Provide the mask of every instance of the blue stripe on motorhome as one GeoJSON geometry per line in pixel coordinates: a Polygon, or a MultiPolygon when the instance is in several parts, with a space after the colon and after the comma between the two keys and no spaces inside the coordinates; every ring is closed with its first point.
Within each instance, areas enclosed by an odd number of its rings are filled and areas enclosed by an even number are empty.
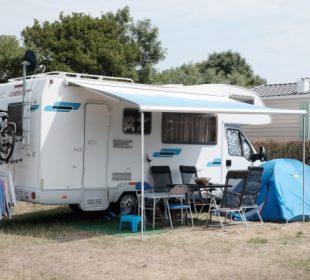
{"type": "Polygon", "coordinates": [[[183,149],[175,148],[162,148],[159,152],[155,152],[153,153],[153,157],[168,158],[174,157],[175,156],[180,155],[180,154],[182,150],[183,149]]]}
{"type": "Polygon", "coordinates": [[[221,165],[221,158],[215,158],[212,162],[208,162],[207,165],[207,167],[220,167],[221,165]]]}
{"type": "Polygon", "coordinates": [[[44,110],[44,111],[51,112],[70,112],[73,110],[77,110],[80,108],[81,104],[82,103],[66,102],[55,102],[54,105],[47,105],[44,110]]]}
{"type": "Polygon", "coordinates": [[[179,155],[181,153],[182,149],[178,148],[164,148],[160,150],[160,153],[174,153],[175,155],[179,155]]]}
{"type": "Polygon", "coordinates": [[[81,104],[82,103],[68,102],[55,102],[53,106],[66,107],[71,107],[73,111],[74,110],[78,110],[80,108],[81,104]]]}
{"type": "Polygon", "coordinates": [[[171,158],[175,155],[172,153],[166,153],[154,152],[153,155],[153,157],[162,158],[171,158]]]}
{"type": "Polygon", "coordinates": [[[44,111],[49,112],[71,112],[71,109],[62,109],[58,108],[58,109],[53,108],[53,106],[49,105],[45,107],[44,111]]]}
{"type": "Polygon", "coordinates": [[[39,107],[39,105],[37,104],[33,105],[31,105],[30,110],[30,111],[34,111],[38,109],[39,107]]]}

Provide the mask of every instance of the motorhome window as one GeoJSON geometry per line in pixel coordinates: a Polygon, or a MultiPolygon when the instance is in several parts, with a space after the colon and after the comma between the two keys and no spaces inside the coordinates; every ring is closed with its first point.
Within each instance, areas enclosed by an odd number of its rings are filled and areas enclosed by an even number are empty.
{"type": "Polygon", "coordinates": [[[233,129],[227,129],[227,135],[228,151],[229,155],[233,156],[237,156],[247,158],[245,159],[250,160],[252,156],[252,149],[250,145],[244,136],[239,130],[233,129]]]}
{"type": "Polygon", "coordinates": [[[242,133],[240,133],[242,146],[243,154],[244,157],[249,160],[252,158],[252,149],[250,145],[242,133]]]}
{"type": "Polygon", "coordinates": [[[228,149],[229,155],[234,156],[242,156],[242,148],[240,139],[239,135],[239,131],[237,130],[228,129],[227,132],[227,137],[228,149]]]}
{"type": "Polygon", "coordinates": [[[8,122],[10,123],[14,123],[15,125],[16,132],[15,133],[16,135],[21,136],[23,135],[23,104],[22,102],[19,102],[15,103],[9,103],[8,106],[8,122]]]}
{"type": "MultiPolygon", "coordinates": [[[[124,109],[123,116],[123,131],[124,133],[133,134],[141,134],[141,116],[140,112],[136,109],[124,109]]],[[[145,112],[144,115],[144,133],[146,134],[150,134],[151,132],[151,113],[149,112],[145,112]]]]}
{"type": "Polygon", "coordinates": [[[190,144],[216,144],[216,117],[212,115],[202,114],[178,113],[163,113],[162,118],[162,142],[165,143],[190,144]]]}
{"type": "Polygon", "coordinates": [[[249,96],[237,95],[230,95],[229,98],[237,101],[246,103],[250,104],[254,104],[254,98],[249,96]]]}

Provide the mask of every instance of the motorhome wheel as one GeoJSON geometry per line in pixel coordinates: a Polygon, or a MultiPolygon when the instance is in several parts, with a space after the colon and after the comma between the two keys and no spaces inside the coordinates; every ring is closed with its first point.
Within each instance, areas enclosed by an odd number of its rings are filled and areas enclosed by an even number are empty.
{"type": "Polygon", "coordinates": [[[82,211],[79,205],[80,204],[69,204],[69,208],[73,211],[71,212],[78,213],[82,213],[83,211],[83,209],[82,211]]]}
{"type": "Polygon", "coordinates": [[[125,194],[120,198],[118,202],[119,208],[120,213],[124,214],[128,214],[133,212],[135,208],[136,204],[136,199],[135,195],[128,193],[126,194],[125,194]]]}

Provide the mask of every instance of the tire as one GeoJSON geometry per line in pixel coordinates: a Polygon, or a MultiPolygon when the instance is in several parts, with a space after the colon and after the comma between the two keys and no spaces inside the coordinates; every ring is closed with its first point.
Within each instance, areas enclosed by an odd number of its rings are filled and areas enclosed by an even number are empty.
{"type": "Polygon", "coordinates": [[[70,204],[68,205],[72,212],[77,213],[79,214],[83,212],[79,206],[79,204],[70,204]]]}
{"type": "Polygon", "coordinates": [[[14,150],[15,142],[15,135],[14,131],[11,127],[7,126],[8,127],[5,127],[1,133],[0,146],[0,160],[7,162],[8,162],[12,155],[14,150]]]}
{"type": "Polygon", "coordinates": [[[118,212],[121,214],[128,214],[133,213],[136,207],[137,199],[135,195],[131,193],[124,193],[118,201],[117,204],[118,212]]]}

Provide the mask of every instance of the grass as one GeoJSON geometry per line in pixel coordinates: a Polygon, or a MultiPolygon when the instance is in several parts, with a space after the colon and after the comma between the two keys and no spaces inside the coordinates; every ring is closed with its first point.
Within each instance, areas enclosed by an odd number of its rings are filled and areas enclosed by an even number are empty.
{"type": "MultiPolygon", "coordinates": [[[[138,276],[144,279],[190,279],[194,278],[223,279],[231,279],[231,274],[237,279],[310,279],[310,261],[308,249],[310,245],[310,223],[296,223],[284,224],[266,223],[262,226],[251,227],[247,230],[233,230],[224,231],[219,227],[206,227],[205,218],[209,217],[205,212],[195,220],[196,228],[184,227],[161,231],[165,234],[147,235],[145,241],[141,243],[139,236],[125,230],[120,231],[118,220],[113,220],[109,222],[104,219],[105,213],[90,213],[86,215],[76,215],[67,207],[50,207],[26,204],[19,204],[12,220],[4,220],[0,222],[0,252],[3,259],[0,263],[1,279],[53,279],[57,280],[68,279],[134,279],[138,276]],[[225,260],[224,266],[217,266],[225,260]]],[[[154,230],[149,233],[159,233],[154,230]]],[[[218,222],[215,218],[214,223],[218,222]]]]}
{"type": "Polygon", "coordinates": [[[257,238],[253,238],[249,240],[248,239],[248,243],[253,244],[257,244],[262,245],[268,243],[268,240],[264,238],[263,238],[255,237],[257,238]]]}
{"type": "MultiPolygon", "coordinates": [[[[105,220],[106,212],[91,212],[84,214],[79,214],[74,213],[67,207],[57,207],[57,208],[14,215],[13,219],[9,220],[5,220],[0,223],[0,230],[1,234],[8,235],[8,234],[15,235],[32,237],[44,239],[59,240],[61,241],[65,235],[72,233],[75,231],[81,231],[88,232],[91,237],[91,235],[102,234],[120,236],[125,236],[138,235],[141,233],[132,233],[130,229],[125,227],[120,230],[119,227],[119,219],[113,219],[109,221],[105,220]]],[[[151,230],[147,229],[146,234],[156,234],[166,232],[163,230],[151,230]]]]}

